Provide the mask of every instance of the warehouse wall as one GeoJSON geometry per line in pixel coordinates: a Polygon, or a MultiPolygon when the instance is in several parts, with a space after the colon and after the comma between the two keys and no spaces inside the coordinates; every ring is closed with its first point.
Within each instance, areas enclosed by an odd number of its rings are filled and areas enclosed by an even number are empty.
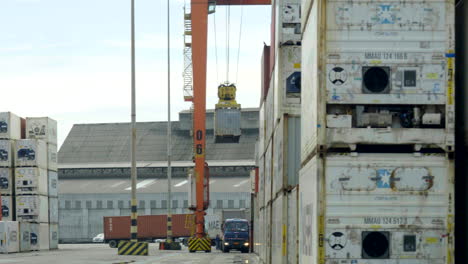
{"type": "MultiPolygon", "coordinates": [[[[94,236],[103,232],[103,216],[126,216],[130,215],[130,194],[61,194],[59,197],[59,235],[61,243],[79,243],[90,242],[94,236]]],[[[215,192],[210,194],[211,198],[211,206],[207,211],[207,215],[217,214],[223,209],[229,209],[250,208],[250,192],[223,193],[215,192]]],[[[145,194],[137,195],[138,202],[138,211],[139,215],[167,214],[167,193],[145,194]]],[[[173,214],[190,213],[187,209],[188,200],[187,193],[181,192],[172,193],[173,201],[173,214]]]]}

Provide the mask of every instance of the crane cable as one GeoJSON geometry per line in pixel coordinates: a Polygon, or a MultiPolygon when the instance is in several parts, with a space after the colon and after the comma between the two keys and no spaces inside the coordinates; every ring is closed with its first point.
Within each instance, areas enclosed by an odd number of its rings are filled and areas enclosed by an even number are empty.
{"type": "Polygon", "coordinates": [[[243,10],[244,6],[242,4],[243,0],[241,0],[241,7],[240,24],[239,33],[238,50],[237,59],[236,72],[236,76],[235,80],[237,84],[238,81],[239,65],[240,58],[241,40],[242,33],[243,17],[243,10]]]}
{"type": "Polygon", "coordinates": [[[230,82],[229,81],[229,66],[230,62],[229,58],[230,44],[230,5],[228,5],[226,9],[226,21],[227,19],[226,26],[226,43],[227,47],[226,54],[226,62],[227,60],[226,67],[226,83],[230,82]]]}
{"type": "Polygon", "coordinates": [[[212,15],[214,15],[213,19],[214,31],[215,46],[215,50],[216,68],[216,82],[219,83],[219,78],[218,61],[217,49],[217,45],[216,22],[216,12],[212,15]]]}

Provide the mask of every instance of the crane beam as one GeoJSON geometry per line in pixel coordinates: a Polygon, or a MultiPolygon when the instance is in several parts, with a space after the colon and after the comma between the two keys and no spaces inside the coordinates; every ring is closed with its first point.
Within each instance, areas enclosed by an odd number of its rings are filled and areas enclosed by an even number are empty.
{"type": "Polygon", "coordinates": [[[271,0],[217,0],[216,3],[216,5],[271,5],[271,0]]]}

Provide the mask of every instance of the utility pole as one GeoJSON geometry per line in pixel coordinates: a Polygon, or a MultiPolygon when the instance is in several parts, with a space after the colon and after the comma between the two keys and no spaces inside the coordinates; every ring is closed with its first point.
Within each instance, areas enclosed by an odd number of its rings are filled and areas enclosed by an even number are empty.
{"type": "Polygon", "coordinates": [[[134,0],[131,0],[131,231],[131,242],[137,242],[137,211],[136,188],[137,177],[136,160],[136,106],[135,67],[135,19],[134,0]]]}
{"type": "Polygon", "coordinates": [[[168,163],[167,167],[168,185],[168,204],[167,227],[167,240],[168,244],[172,244],[172,195],[171,191],[172,185],[172,169],[171,165],[172,151],[172,142],[171,119],[171,87],[170,72],[171,74],[170,67],[170,0],[167,0],[167,70],[167,80],[168,84],[167,89],[167,94],[168,92],[167,99],[168,116],[167,135],[168,138],[167,143],[167,159],[168,163]]]}

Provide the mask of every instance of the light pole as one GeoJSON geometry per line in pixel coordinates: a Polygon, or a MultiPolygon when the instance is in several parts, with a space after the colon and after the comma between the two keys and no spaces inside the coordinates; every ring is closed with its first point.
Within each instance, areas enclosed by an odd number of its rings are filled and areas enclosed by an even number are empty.
{"type": "Polygon", "coordinates": [[[131,0],[131,231],[131,242],[137,242],[137,211],[136,188],[137,175],[136,162],[136,106],[135,67],[135,19],[134,0],[131,0]]]}

